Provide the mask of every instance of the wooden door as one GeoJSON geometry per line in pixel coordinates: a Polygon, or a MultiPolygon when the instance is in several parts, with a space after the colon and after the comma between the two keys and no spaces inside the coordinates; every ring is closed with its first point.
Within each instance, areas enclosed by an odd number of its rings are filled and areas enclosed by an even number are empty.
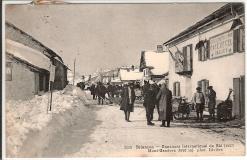
{"type": "Polygon", "coordinates": [[[238,117],[239,118],[244,118],[245,116],[245,76],[241,76],[240,78],[234,78],[233,81],[233,115],[238,117]]]}
{"type": "Polygon", "coordinates": [[[233,116],[240,117],[240,78],[233,78],[233,116]]]}
{"type": "Polygon", "coordinates": [[[245,76],[241,76],[240,79],[240,116],[241,118],[245,118],[245,76]]]}
{"type": "Polygon", "coordinates": [[[39,90],[39,73],[38,72],[34,72],[35,84],[35,89],[34,93],[37,94],[38,94],[39,90]]]}

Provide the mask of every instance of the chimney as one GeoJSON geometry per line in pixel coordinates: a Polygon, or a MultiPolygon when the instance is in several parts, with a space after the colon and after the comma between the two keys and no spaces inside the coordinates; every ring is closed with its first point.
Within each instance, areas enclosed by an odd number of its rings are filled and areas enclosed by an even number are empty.
{"type": "Polygon", "coordinates": [[[162,53],[163,51],[163,46],[161,45],[157,45],[157,53],[162,53]]]}

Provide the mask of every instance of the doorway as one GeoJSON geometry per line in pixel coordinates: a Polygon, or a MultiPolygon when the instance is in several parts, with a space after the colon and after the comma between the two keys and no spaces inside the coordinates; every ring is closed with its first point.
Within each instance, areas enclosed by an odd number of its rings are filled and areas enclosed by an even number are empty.
{"type": "Polygon", "coordinates": [[[241,119],[245,118],[245,76],[241,76],[238,78],[233,78],[233,116],[234,116],[241,119]]]}

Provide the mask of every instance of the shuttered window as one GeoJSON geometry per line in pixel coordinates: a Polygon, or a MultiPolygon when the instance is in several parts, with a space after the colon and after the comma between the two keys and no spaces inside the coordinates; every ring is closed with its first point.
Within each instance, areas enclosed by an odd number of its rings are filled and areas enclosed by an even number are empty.
{"type": "Polygon", "coordinates": [[[176,96],[180,96],[180,82],[174,82],[173,85],[173,95],[176,96]]]}
{"type": "MultiPolygon", "coordinates": [[[[209,80],[205,79],[202,79],[204,80],[198,81],[198,87],[200,87],[202,92],[204,95],[204,97],[206,97],[208,96],[208,89],[207,89],[209,85],[209,80]]],[[[207,99],[205,98],[206,101],[205,102],[207,106],[207,99]]]]}
{"type": "Polygon", "coordinates": [[[244,28],[240,28],[239,31],[239,35],[238,48],[238,52],[243,52],[244,51],[245,43],[245,32],[244,28]]]}
{"type": "Polygon", "coordinates": [[[204,41],[202,46],[199,47],[198,52],[198,60],[201,61],[206,61],[209,57],[209,41],[204,41]]]}
{"type": "Polygon", "coordinates": [[[244,31],[245,32],[244,28],[240,28],[238,29],[237,29],[233,31],[234,33],[234,47],[233,45],[234,52],[243,52],[245,49],[245,35],[244,31]]]}
{"type": "Polygon", "coordinates": [[[184,71],[192,71],[192,44],[188,45],[184,47],[183,48],[183,58],[184,56],[183,67],[184,71]]]}

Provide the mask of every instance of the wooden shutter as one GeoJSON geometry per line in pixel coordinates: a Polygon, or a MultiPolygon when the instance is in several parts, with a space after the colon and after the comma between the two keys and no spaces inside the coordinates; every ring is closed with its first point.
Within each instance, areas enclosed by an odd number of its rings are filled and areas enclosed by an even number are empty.
{"type": "Polygon", "coordinates": [[[177,82],[177,96],[180,96],[180,82],[177,82]]]}
{"type": "Polygon", "coordinates": [[[239,35],[239,30],[233,30],[233,51],[234,53],[238,51],[238,45],[239,41],[238,43],[239,35]]]}
{"type": "Polygon", "coordinates": [[[190,71],[194,70],[193,69],[193,47],[191,43],[190,50],[190,71]]]}
{"type": "Polygon", "coordinates": [[[202,48],[200,47],[198,50],[198,61],[201,61],[202,48]]]}
{"type": "Polygon", "coordinates": [[[205,95],[206,88],[204,87],[206,87],[205,80],[202,80],[201,83],[201,90],[204,95],[205,95]]]}
{"type": "Polygon", "coordinates": [[[174,82],[173,85],[173,95],[176,96],[176,82],[174,82]]]}
{"type": "Polygon", "coordinates": [[[241,112],[240,109],[240,78],[233,78],[233,112],[234,116],[240,117],[241,112]]]}
{"type": "Polygon", "coordinates": [[[240,111],[241,113],[240,114],[241,118],[245,118],[245,76],[240,76],[240,111]]]}
{"type": "Polygon", "coordinates": [[[243,30],[242,34],[243,32],[242,40],[243,38],[242,42],[243,41],[242,47],[244,52],[245,48],[245,29],[243,27],[242,32],[243,30]]]}
{"type": "Polygon", "coordinates": [[[205,90],[206,88],[205,92],[205,96],[209,95],[208,94],[208,89],[207,89],[209,86],[209,80],[205,80],[205,90]]]}
{"type": "Polygon", "coordinates": [[[190,46],[187,46],[187,52],[185,53],[187,53],[186,57],[187,63],[187,71],[192,71],[192,45],[188,45],[190,46]]]}
{"type": "Polygon", "coordinates": [[[35,80],[35,89],[34,93],[37,94],[38,94],[39,90],[39,73],[38,72],[34,72],[35,80]]]}
{"type": "Polygon", "coordinates": [[[208,39],[205,43],[206,51],[206,59],[209,59],[210,57],[210,41],[208,39]]]}
{"type": "Polygon", "coordinates": [[[198,87],[202,88],[202,81],[198,81],[197,84],[198,87]]]}
{"type": "Polygon", "coordinates": [[[187,46],[185,47],[183,47],[183,59],[184,57],[183,66],[183,70],[186,71],[187,71],[187,46]]]}
{"type": "Polygon", "coordinates": [[[238,41],[239,40],[238,46],[238,50],[239,52],[243,52],[244,50],[244,29],[242,28],[240,28],[238,33],[239,33],[238,41]]]}

